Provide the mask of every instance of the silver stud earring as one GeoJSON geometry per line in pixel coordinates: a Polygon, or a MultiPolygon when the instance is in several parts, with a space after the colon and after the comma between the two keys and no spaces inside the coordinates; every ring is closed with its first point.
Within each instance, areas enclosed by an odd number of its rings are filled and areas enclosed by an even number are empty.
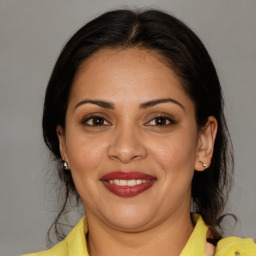
{"type": "Polygon", "coordinates": [[[64,170],[68,170],[68,163],[65,161],[63,161],[63,168],[64,170]]]}
{"type": "Polygon", "coordinates": [[[207,168],[207,164],[203,163],[205,162],[200,161],[200,163],[204,166],[202,167],[207,168]]]}

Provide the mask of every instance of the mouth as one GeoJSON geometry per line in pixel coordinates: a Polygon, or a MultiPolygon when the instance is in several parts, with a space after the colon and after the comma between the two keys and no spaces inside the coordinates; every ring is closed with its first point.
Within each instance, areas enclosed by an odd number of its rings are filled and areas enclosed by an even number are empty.
{"type": "Polygon", "coordinates": [[[138,172],[111,172],[101,177],[100,181],[102,181],[105,187],[111,192],[118,196],[123,197],[133,197],[140,194],[149,189],[150,189],[155,182],[156,178],[150,175],[145,174],[138,172]]]}

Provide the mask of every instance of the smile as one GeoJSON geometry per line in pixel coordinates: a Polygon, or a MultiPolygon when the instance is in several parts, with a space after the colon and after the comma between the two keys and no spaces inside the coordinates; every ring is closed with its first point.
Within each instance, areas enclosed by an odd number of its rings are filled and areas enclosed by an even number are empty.
{"type": "Polygon", "coordinates": [[[112,184],[118,185],[121,186],[133,186],[138,185],[140,184],[149,182],[149,180],[136,179],[126,180],[121,180],[116,179],[112,180],[106,181],[112,184]]]}
{"type": "Polygon", "coordinates": [[[127,173],[123,172],[114,172],[104,175],[100,180],[108,190],[118,196],[123,197],[132,197],[136,196],[152,187],[156,180],[153,176],[137,172],[131,172],[127,173]]]}

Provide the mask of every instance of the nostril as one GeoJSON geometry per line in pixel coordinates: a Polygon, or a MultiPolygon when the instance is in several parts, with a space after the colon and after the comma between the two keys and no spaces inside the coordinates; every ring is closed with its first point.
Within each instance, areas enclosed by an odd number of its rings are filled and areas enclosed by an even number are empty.
{"type": "Polygon", "coordinates": [[[134,138],[133,139],[123,136],[121,137],[120,137],[110,145],[109,144],[107,155],[108,153],[109,158],[114,159],[112,160],[117,160],[123,163],[128,163],[135,160],[143,158],[146,156],[146,152],[145,148],[141,145],[139,141],[134,138]]]}

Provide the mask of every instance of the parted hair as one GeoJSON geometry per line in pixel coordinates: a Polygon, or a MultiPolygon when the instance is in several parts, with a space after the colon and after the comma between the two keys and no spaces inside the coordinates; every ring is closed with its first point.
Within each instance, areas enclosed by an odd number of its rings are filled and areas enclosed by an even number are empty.
{"type": "Polygon", "coordinates": [[[221,221],[223,217],[223,212],[232,183],[233,165],[233,157],[232,146],[224,114],[224,105],[221,87],[214,65],[205,47],[197,35],[180,20],[164,12],[157,10],[135,10],[121,9],[107,12],[89,22],[77,31],[66,44],[60,54],[55,65],[48,84],[45,97],[42,123],[44,140],[46,144],[54,156],[58,166],[57,170],[59,179],[63,186],[61,191],[63,198],[58,215],[51,227],[55,230],[59,241],[65,237],[61,230],[59,223],[60,217],[65,213],[70,197],[75,198],[77,203],[81,201],[76,189],[70,172],[63,170],[59,148],[59,143],[56,131],[58,124],[65,130],[65,119],[69,96],[75,76],[81,64],[100,49],[106,48],[115,49],[137,48],[156,52],[180,79],[183,89],[192,100],[196,110],[196,118],[198,129],[203,129],[209,116],[213,116],[217,119],[218,127],[211,164],[203,173],[195,171],[192,183],[192,211],[201,214],[205,222],[210,228],[213,240],[218,241],[222,236],[221,221]]]}

